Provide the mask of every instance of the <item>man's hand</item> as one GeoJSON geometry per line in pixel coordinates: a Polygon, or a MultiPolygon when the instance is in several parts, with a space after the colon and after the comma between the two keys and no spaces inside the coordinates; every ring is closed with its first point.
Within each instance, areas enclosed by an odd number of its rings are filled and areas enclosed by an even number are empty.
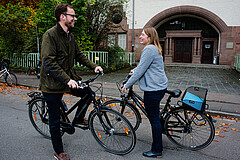
{"type": "Polygon", "coordinates": [[[70,88],[78,88],[78,86],[77,82],[71,79],[70,80],[67,84],[69,87],[70,88]]]}
{"type": "Polygon", "coordinates": [[[101,66],[97,66],[94,70],[95,74],[97,71],[103,72],[103,68],[102,70],[101,66]]]}

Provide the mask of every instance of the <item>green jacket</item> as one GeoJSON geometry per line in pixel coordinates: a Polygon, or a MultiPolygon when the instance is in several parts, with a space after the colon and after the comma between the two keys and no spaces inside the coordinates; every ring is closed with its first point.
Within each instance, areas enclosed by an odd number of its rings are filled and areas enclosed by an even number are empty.
{"type": "Polygon", "coordinates": [[[62,93],[70,91],[67,84],[70,79],[77,80],[81,80],[80,76],[76,74],[74,67],[74,60],[92,69],[98,66],[91,61],[80,51],[77,43],[74,38],[74,36],[71,32],[67,35],[58,23],[56,25],[44,33],[42,42],[41,53],[41,58],[42,62],[40,76],[40,81],[39,86],[41,91],[48,93],[62,93]]]}

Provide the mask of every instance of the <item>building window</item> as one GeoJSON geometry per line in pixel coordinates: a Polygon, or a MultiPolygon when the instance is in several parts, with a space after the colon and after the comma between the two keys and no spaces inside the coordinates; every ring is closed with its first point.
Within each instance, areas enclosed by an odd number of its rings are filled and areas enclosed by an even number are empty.
{"type": "MultiPolygon", "coordinates": [[[[117,34],[117,41],[118,43],[116,44],[124,50],[126,50],[126,34],[117,34]]],[[[108,46],[113,46],[117,43],[116,42],[115,34],[108,34],[108,46]]]]}
{"type": "Polygon", "coordinates": [[[114,46],[115,44],[115,35],[113,34],[108,34],[108,46],[114,46]]]}
{"type": "Polygon", "coordinates": [[[122,48],[124,50],[126,50],[126,34],[118,34],[118,46],[122,48]]]}

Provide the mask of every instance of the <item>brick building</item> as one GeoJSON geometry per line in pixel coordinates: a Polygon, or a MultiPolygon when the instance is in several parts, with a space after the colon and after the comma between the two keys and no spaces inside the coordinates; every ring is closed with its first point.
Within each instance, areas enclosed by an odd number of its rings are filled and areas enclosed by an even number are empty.
{"type": "Polygon", "coordinates": [[[168,0],[130,0],[124,7],[125,16],[119,25],[116,24],[117,32],[109,33],[109,40],[114,37],[114,41],[122,48],[129,52],[134,51],[136,54],[136,59],[139,60],[142,48],[144,47],[139,43],[139,37],[144,27],[154,27],[158,32],[163,50],[164,60],[167,63],[171,63],[175,62],[184,63],[209,64],[213,63],[213,59],[216,55],[219,59],[219,64],[224,65],[234,65],[234,58],[235,54],[240,54],[240,17],[239,19],[240,11],[240,0],[168,0]]]}

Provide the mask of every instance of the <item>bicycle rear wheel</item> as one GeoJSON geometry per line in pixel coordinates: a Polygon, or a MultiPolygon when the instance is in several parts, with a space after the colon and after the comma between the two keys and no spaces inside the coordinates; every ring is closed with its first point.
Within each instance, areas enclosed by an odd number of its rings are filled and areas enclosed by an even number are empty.
{"type": "Polygon", "coordinates": [[[46,104],[43,98],[38,98],[34,100],[29,104],[29,117],[31,122],[33,126],[37,131],[38,132],[45,137],[45,138],[50,139],[49,122],[48,109],[46,104]]]}
{"type": "Polygon", "coordinates": [[[130,122],[133,127],[134,130],[136,131],[138,129],[141,122],[141,116],[137,108],[131,103],[126,102],[124,106],[123,103],[121,100],[109,100],[111,101],[107,101],[102,105],[105,107],[110,108],[120,113],[126,117],[129,122],[130,122]]]}
{"type": "Polygon", "coordinates": [[[122,155],[126,154],[130,152],[134,149],[136,142],[136,136],[134,131],[131,125],[127,119],[122,115],[114,110],[103,109],[99,112],[93,111],[90,116],[90,122],[89,120],[90,127],[91,133],[92,131],[93,136],[100,145],[109,152],[115,154],[122,155]]]}
{"type": "Polygon", "coordinates": [[[176,109],[171,111],[166,117],[164,126],[167,137],[174,143],[180,147],[185,149],[192,150],[198,150],[206,147],[212,142],[215,135],[215,131],[214,126],[211,119],[207,117],[207,115],[203,113],[196,110],[187,109],[182,107],[176,109]]]}
{"type": "Polygon", "coordinates": [[[17,78],[15,74],[10,72],[9,73],[5,78],[6,83],[10,86],[15,85],[17,85],[17,78]]]}

